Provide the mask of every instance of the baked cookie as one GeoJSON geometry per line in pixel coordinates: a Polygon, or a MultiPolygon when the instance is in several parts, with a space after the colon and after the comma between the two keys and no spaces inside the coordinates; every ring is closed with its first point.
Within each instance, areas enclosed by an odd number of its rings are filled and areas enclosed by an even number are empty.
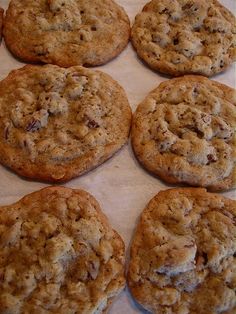
{"type": "Polygon", "coordinates": [[[210,76],[223,71],[233,62],[236,60],[236,20],[232,13],[215,0],[153,0],[145,5],[142,12],[136,16],[135,22],[132,29],[132,42],[140,58],[144,60],[152,69],[175,76],[194,73],[210,76]]]}
{"type": "Polygon", "coordinates": [[[128,276],[128,281],[131,292],[135,299],[146,309],[152,313],[161,314],[221,314],[234,314],[236,310],[236,300],[235,296],[236,282],[236,201],[231,200],[215,194],[207,193],[205,189],[197,188],[185,188],[162,191],[152,199],[144,210],[134,236],[131,247],[131,257],[128,276]]]}
{"type": "Polygon", "coordinates": [[[21,59],[27,62],[39,62],[50,63],[66,67],[77,65],[93,66],[103,64],[115,57],[125,48],[128,42],[130,33],[130,23],[128,17],[123,8],[111,0],[39,0],[35,1],[31,0],[11,0],[4,22],[4,35],[6,44],[12,53],[21,59]]]}
{"type": "Polygon", "coordinates": [[[0,45],[1,43],[2,36],[2,32],[3,18],[4,10],[0,7],[0,45]]]}
{"type": "Polygon", "coordinates": [[[27,177],[54,182],[65,181],[82,174],[97,166],[109,158],[127,142],[131,121],[131,111],[124,90],[111,77],[104,73],[87,69],[82,67],[61,68],[53,65],[37,66],[29,65],[11,72],[6,79],[0,82],[0,162],[9,167],[19,174],[27,177]]]}
{"type": "Polygon", "coordinates": [[[144,167],[168,183],[185,183],[194,186],[206,187],[211,190],[226,190],[236,187],[236,91],[227,86],[200,76],[185,76],[163,82],[154,90],[148,96],[138,107],[134,116],[132,128],[132,143],[135,154],[144,167]]]}
{"type": "Polygon", "coordinates": [[[1,276],[0,285],[0,313],[31,313],[44,314],[48,313],[67,314],[79,314],[106,313],[110,303],[125,286],[124,269],[124,244],[118,233],[111,228],[97,201],[91,195],[84,191],[60,187],[49,187],[28,195],[13,205],[0,207],[0,272],[1,276]]]}

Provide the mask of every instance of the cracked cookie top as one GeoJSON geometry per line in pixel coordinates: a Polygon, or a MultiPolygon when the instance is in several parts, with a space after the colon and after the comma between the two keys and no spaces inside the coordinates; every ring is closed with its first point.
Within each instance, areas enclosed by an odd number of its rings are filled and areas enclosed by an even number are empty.
{"type": "Polygon", "coordinates": [[[214,190],[224,190],[236,187],[236,135],[235,131],[236,123],[236,94],[235,90],[227,86],[200,76],[185,76],[163,82],[154,90],[148,96],[138,107],[134,116],[132,128],[132,142],[135,153],[140,162],[150,171],[156,174],[169,183],[185,183],[196,186],[202,186],[214,190]]]}
{"type": "Polygon", "coordinates": [[[135,22],[132,28],[132,42],[139,56],[152,68],[161,72],[175,76],[194,73],[210,76],[223,71],[233,62],[236,60],[236,21],[234,16],[216,0],[153,0],[144,7],[142,12],[136,16],[135,22]]]}
{"type": "Polygon", "coordinates": [[[0,82],[0,161],[4,164],[23,176],[50,181],[66,181],[95,167],[113,155],[128,139],[131,117],[131,111],[124,91],[111,77],[104,73],[80,67],[62,68],[53,65],[37,66],[29,65],[11,72],[7,78],[0,82]]]}
{"type": "Polygon", "coordinates": [[[235,313],[236,307],[235,289],[236,285],[236,202],[216,194],[207,193],[205,189],[195,188],[165,190],[156,195],[149,203],[142,214],[131,245],[131,257],[128,278],[129,286],[133,295],[139,303],[152,313],[165,314],[175,314],[218,313],[231,314],[235,313]]]}
{"type": "Polygon", "coordinates": [[[4,35],[6,44],[13,54],[28,62],[39,62],[50,63],[66,67],[77,65],[84,65],[93,66],[105,63],[117,55],[124,49],[128,42],[130,33],[130,24],[124,9],[111,0],[40,0],[36,1],[28,0],[12,0],[7,11],[4,21],[4,35]]]}
{"type": "Polygon", "coordinates": [[[106,313],[107,308],[117,294],[123,289],[125,284],[124,271],[124,243],[118,234],[110,227],[107,219],[102,212],[98,203],[91,195],[84,191],[60,187],[49,187],[26,196],[15,204],[1,207],[0,214],[0,313],[31,313],[44,314],[48,313],[69,314],[82,313],[80,314],[106,313]]]}

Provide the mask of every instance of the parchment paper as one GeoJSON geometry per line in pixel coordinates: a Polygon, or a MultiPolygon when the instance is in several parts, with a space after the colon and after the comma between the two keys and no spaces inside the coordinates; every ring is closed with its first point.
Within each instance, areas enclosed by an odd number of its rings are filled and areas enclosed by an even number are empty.
{"type": "MultiPolygon", "coordinates": [[[[108,217],[112,225],[120,234],[123,238],[125,242],[128,255],[129,244],[138,219],[141,212],[147,203],[158,191],[171,188],[141,168],[134,156],[131,148],[130,143],[119,152],[112,158],[96,169],[81,177],[73,180],[63,185],[72,188],[82,188],[94,195],[99,202],[104,212],[108,217]]],[[[138,59],[130,43],[127,48],[117,58],[105,65],[97,68],[109,74],[121,84],[126,91],[133,112],[138,105],[150,91],[167,78],[158,73],[152,71],[138,59]]],[[[18,176],[0,165],[0,205],[10,204],[27,194],[47,186],[47,184],[31,181],[18,176]]],[[[122,314],[145,313],[131,298],[127,288],[114,303],[109,314],[122,314]]],[[[13,57],[6,48],[3,40],[0,50],[0,80],[6,77],[10,70],[21,67],[24,65],[13,57]]],[[[136,14],[142,9],[147,0],[117,0],[117,2],[125,8],[130,18],[132,24],[136,14]]],[[[234,65],[224,73],[213,77],[213,79],[235,88],[236,78],[234,65]]],[[[236,9],[236,4],[235,0],[221,0],[221,3],[235,13],[236,9]]],[[[227,197],[236,199],[236,191],[231,191],[223,194],[227,197]]],[[[0,6],[6,9],[9,2],[8,0],[0,0],[0,6]]]]}

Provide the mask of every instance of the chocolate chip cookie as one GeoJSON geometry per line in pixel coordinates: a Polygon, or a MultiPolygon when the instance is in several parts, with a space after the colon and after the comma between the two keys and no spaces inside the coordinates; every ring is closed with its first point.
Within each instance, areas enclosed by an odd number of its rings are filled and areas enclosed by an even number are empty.
{"type": "Polygon", "coordinates": [[[37,66],[29,65],[11,72],[6,79],[0,82],[0,162],[21,175],[31,178],[53,182],[66,181],[82,174],[97,166],[109,158],[125,144],[128,138],[131,121],[131,111],[124,90],[111,77],[104,73],[87,69],[82,67],[61,68],[53,65],[37,66]]]}
{"type": "Polygon", "coordinates": [[[134,151],[139,161],[150,171],[169,183],[186,183],[193,186],[201,186],[213,190],[224,190],[236,188],[236,91],[229,87],[201,76],[185,76],[163,82],[154,90],[148,96],[138,107],[134,116],[132,130],[132,142],[134,151]]]}
{"type": "Polygon", "coordinates": [[[195,188],[182,188],[163,191],[156,195],[149,203],[142,214],[135,233],[131,247],[131,257],[128,276],[129,287],[135,299],[146,309],[152,313],[167,314],[187,313],[192,314],[200,313],[223,314],[233,314],[236,310],[236,300],[235,296],[236,282],[236,201],[231,200],[217,194],[207,193],[205,189],[195,188]]]}
{"type": "Polygon", "coordinates": [[[4,35],[6,44],[12,53],[21,59],[27,62],[41,62],[54,64],[66,67],[77,65],[92,66],[103,64],[115,57],[124,49],[128,42],[130,33],[130,25],[128,17],[123,8],[111,0],[40,0],[36,1],[30,0],[12,0],[7,11],[4,21],[4,35]]]}
{"type": "Polygon", "coordinates": [[[145,5],[142,12],[137,15],[132,30],[132,42],[140,58],[144,60],[150,67],[158,71],[175,76],[179,76],[185,74],[198,74],[210,76],[223,71],[236,60],[236,19],[232,13],[215,0],[153,0],[145,5]]]}
{"type": "Polygon", "coordinates": [[[0,207],[0,272],[1,276],[0,285],[0,313],[54,313],[63,314],[68,313],[73,314],[106,313],[109,305],[125,285],[124,270],[124,243],[118,234],[110,226],[98,203],[91,195],[84,191],[60,187],[50,187],[28,195],[13,205],[0,207]]]}

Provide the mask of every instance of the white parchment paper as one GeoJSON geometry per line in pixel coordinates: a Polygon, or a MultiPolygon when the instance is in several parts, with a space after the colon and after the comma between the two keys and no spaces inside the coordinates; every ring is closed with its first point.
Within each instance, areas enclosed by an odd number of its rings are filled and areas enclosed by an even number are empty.
{"type": "MultiPolygon", "coordinates": [[[[82,188],[94,195],[99,202],[104,212],[108,217],[112,225],[120,234],[124,239],[128,253],[130,241],[139,216],[141,212],[147,203],[158,191],[166,189],[170,187],[165,184],[147,172],[139,165],[134,156],[131,148],[130,143],[119,152],[112,158],[96,169],[81,177],[73,180],[63,185],[72,188],[82,188]]],[[[97,68],[109,74],[121,84],[126,91],[132,109],[134,112],[137,106],[145,97],[150,91],[167,78],[158,73],[153,72],[138,59],[135,52],[130,44],[117,58],[105,65],[97,68]]],[[[9,204],[16,201],[27,194],[47,186],[47,184],[31,181],[18,176],[0,165],[0,205],[9,204]]],[[[122,314],[145,313],[131,298],[127,288],[114,303],[110,311],[111,314],[122,314]]],[[[15,59],[6,48],[3,40],[0,50],[0,80],[6,77],[10,70],[22,67],[24,64],[15,59]]],[[[135,15],[142,9],[147,0],[115,0],[124,7],[133,23],[135,15]]],[[[236,86],[236,67],[234,65],[224,73],[213,77],[213,79],[235,88],[236,86]]],[[[231,12],[236,12],[236,4],[235,0],[221,0],[221,3],[231,10],[231,12]]],[[[228,198],[236,199],[236,191],[230,191],[224,194],[228,198]]],[[[6,9],[10,1],[6,0],[0,0],[0,6],[6,9]]]]}

